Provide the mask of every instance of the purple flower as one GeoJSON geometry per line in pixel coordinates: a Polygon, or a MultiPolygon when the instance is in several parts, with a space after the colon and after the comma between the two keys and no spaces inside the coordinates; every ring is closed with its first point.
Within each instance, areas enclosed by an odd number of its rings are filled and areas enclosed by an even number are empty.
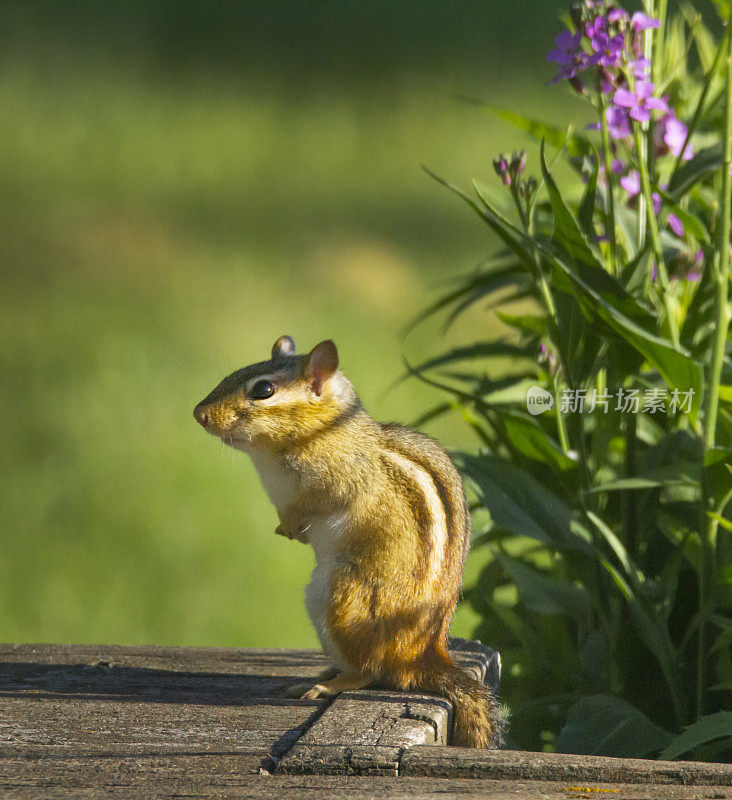
{"type": "Polygon", "coordinates": [[[556,359],[554,353],[548,348],[543,344],[541,344],[539,350],[540,348],[540,354],[539,361],[548,363],[550,371],[554,371],[556,364],[556,359]]]}
{"type": "Polygon", "coordinates": [[[670,152],[678,158],[683,152],[682,160],[690,160],[695,153],[690,143],[684,148],[688,131],[687,127],[684,123],[677,119],[673,110],[669,108],[669,113],[660,120],[654,132],[654,139],[659,153],[670,152]]]}
{"type": "Polygon", "coordinates": [[[667,217],[667,221],[669,226],[676,236],[680,238],[684,236],[685,230],[683,223],[675,214],[669,213],[667,217]]]}
{"type": "Polygon", "coordinates": [[[635,78],[641,80],[647,80],[650,74],[651,61],[642,56],[640,56],[629,62],[629,66],[632,71],[635,78]]]}
{"type": "Polygon", "coordinates": [[[586,87],[584,81],[576,75],[569,79],[569,83],[576,92],[581,95],[586,92],[586,87]]]}
{"type": "Polygon", "coordinates": [[[701,273],[697,271],[689,271],[686,275],[686,280],[690,282],[698,282],[701,277],[701,273]]]}
{"type": "MultiPolygon", "coordinates": [[[[631,170],[628,174],[620,179],[620,186],[628,193],[630,201],[641,192],[641,179],[638,170],[631,170]]],[[[654,192],[652,195],[652,201],[655,215],[659,213],[661,206],[661,198],[659,194],[654,192]]]]}
{"type": "Polygon", "coordinates": [[[630,198],[632,198],[639,194],[641,189],[641,181],[639,172],[636,170],[631,170],[628,174],[620,179],[620,185],[628,194],[630,198]]]}
{"type": "Polygon", "coordinates": [[[606,17],[602,16],[597,16],[594,20],[588,21],[585,26],[586,35],[590,39],[598,35],[607,31],[608,21],[606,17]]]}
{"type": "Polygon", "coordinates": [[[602,68],[600,70],[600,88],[603,95],[609,95],[615,91],[616,87],[610,74],[602,68]]]}
{"type": "Polygon", "coordinates": [[[578,50],[582,37],[582,33],[573,34],[568,30],[564,30],[555,38],[556,49],[551,51],[547,56],[547,61],[555,61],[559,67],[559,72],[554,81],[555,82],[563,78],[570,78],[574,77],[576,70],[576,60],[579,55],[578,50]]]}
{"type": "Polygon", "coordinates": [[[628,21],[629,17],[628,12],[621,8],[612,8],[609,12],[607,16],[610,23],[616,23],[622,21],[628,21]]]}
{"type": "Polygon", "coordinates": [[[631,22],[636,32],[640,32],[650,28],[656,29],[660,27],[660,20],[652,18],[642,12],[634,12],[631,22]]]}
{"type": "Polygon", "coordinates": [[[625,165],[623,161],[619,159],[614,159],[611,164],[611,171],[615,174],[621,174],[625,169],[625,165]]]}
{"type": "Polygon", "coordinates": [[[615,105],[610,105],[606,111],[606,118],[608,126],[608,130],[612,138],[617,139],[623,139],[630,135],[631,131],[627,110],[615,105]]]}
{"type": "Polygon", "coordinates": [[[504,156],[499,156],[493,160],[493,165],[497,175],[501,178],[502,182],[507,186],[511,186],[511,178],[509,170],[509,164],[507,158],[504,156]]]}
{"type": "Polygon", "coordinates": [[[613,100],[619,106],[630,109],[629,116],[640,122],[648,122],[651,117],[651,110],[669,111],[667,103],[659,98],[653,97],[654,85],[651,81],[638,81],[635,86],[635,94],[624,88],[618,89],[615,93],[613,100]]]}
{"type": "Polygon", "coordinates": [[[616,67],[620,62],[622,56],[624,44],[624,37],[619,34],[610,38],[605,32],[600,32],[591,37],[591,45],[597,56],[591,56],[590,59],[594,64],[598,63],[604,66],[611,67],[616,67]]]}

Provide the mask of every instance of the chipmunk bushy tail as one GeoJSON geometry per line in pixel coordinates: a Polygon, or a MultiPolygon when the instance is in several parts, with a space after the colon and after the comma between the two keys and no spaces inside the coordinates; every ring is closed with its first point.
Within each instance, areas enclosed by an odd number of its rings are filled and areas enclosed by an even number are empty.
{"type": "Polygon", "coordinates": [[[482,748],[497,748],[503,746],[502,733],[504,723],[501,717],[498,704],[489,687],[475,679],[454,663],[448,653],[440,648],[430,654],[428,665],[423,674],[419,689],[445,697],[450,700],[453,708],[453,719],[452,744],[459,746],[482,748]]]}

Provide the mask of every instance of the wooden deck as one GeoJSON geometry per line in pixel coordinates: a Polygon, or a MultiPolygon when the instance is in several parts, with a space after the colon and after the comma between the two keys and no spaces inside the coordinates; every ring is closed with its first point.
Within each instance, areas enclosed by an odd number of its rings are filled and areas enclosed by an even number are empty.
{"type": "MultiPolygon", "coordinates": [[[[732,769],[729,765],[646,761],[503,751],[478,751],[447,746],[450,707],[440,698],[379,691],[348,692],[331,701],[290,700],[282,696],[285,686],[313,678],[324,665],[323,656],[314,651],[46,645],[0,645],[0,796],[10,798],[249,798],[371,798],[438,797],[444,800],[474,796],[490,798],[704,798],[710,800],[732,798],[732,769]]],[[[467,670],[492,684],[497,681],[499,664],[494,655],[458,641],[456,656],[467,670]]]]}

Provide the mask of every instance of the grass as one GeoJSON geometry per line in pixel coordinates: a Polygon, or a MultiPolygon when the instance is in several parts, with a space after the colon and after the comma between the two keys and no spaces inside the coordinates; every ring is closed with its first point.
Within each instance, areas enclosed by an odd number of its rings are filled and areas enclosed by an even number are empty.
{"type": "MultiPolygon", "coordinates": [[[[479,164],[488,183],[493,153],[517,146],[516,135],[470,106],[455,102],[451,89],[478,90],[473,72],[455,70],[450,90],[431,73],[360,75],[356,87],[313,80],[294,89],[275,70],[204,69],[201,52],[189,71],[154,71],[143,58],[111,56],[89,32],[73,51],[62,28],[55,42],[53,21],[18,3],[7,10],[19,36],[15,47],[4,47],[0,72],[0,104],[6,111],[0,146],[0,403],[4,420],[0,441],[0,639],[9,640],[221,645],[315,646],[301,597],[313,560],[308,549],[273,536],[276,518],[247,459],[202,434],[191,417],[192,408],[228,371],[265,356],[277,335],[290,332],[303,349],[328,336],[339,344],[344,368],[375,418],[410,421],[436,398],[414,381],[386,391],[403,370],[402,353],[416,359],[444,345],[439,329],[426,327],[404,340],[404,326],[448,279],[474,266],[487,246],[482,229],[419,170],[422,162],[466,184],[479,164]]],[[[537,110],[543,72],[528,93],[519,75],[499,76],[479,87],[495,103],[520,94],[537,110]]],[[[474,444],[460,424],[448,419],[430,428],[448,447],[474,444]]],[[[452,334],[454,341],[477,336],[486,319],[472,316],[452,334]]],[[[476,622],[470,611],[461,608],[453,632],[467,636],[476,622]]],[[[129,13],[149,35],[146,6],[131,4],[129,13]]],[[[142,35],[148,55],[159,45],[142,35]]],[[[564,102],[558,93],[547,116],[564,102]]]]}

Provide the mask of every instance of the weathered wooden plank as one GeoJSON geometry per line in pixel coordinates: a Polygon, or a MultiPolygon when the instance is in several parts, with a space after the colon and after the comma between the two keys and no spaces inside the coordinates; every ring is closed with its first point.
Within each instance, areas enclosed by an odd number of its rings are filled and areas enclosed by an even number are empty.
{"type": "Polygon", "coordinates": [[[109,689],[117,686],[121,692],[128,688],[136,692],[147,690],[166,692],[177,688],[200,690],[232,689],[257,694],[265,694],[292,683],[316,676],[328,664],[323,654],[314,650],[158,647],[154,646],[136,647],[97,645],[0,644],[0,687],[7,682],[21,681],[25,689],[35,682],[62,689],[86,688],[96,685],[109,689]],[[65,666],[66,670],[56,669],[65,666]]]}
{"type": "Polygon", "coordinates": [[[251,706],[240,700],[232,705],[197,705],[186,703],[127,702],[38,698],[34,699],[2,697],[0,704],[0,756],[7,758],[70,754],[93,757],[112,755],[157,754],[180,752],[256,752],[266,756],[273,748],[282,752],[295,741],[302,731],[320,711],[318,701],[302,701],[262,705],[255,702],[251,706]]]}
{"type": "MultiPolygon", "coordinates": [[[[0,796],[12,798],[159,798],[177,795],[207,798],[301,798],[311,793],[323,798],[481,797],[524,799],[603,796],[633,800],[721,800],[731,798],[729,766],[697,764],[642,762],[574,756],[465,750],[443,747],[449,727],[449,705],[441,698],[376,691],[343,694],[332,703],[285,700],[281,689],[290,684],[314,678],[326,662],[316,651],[298,651],[89,646],[0,645],[0,796]],[[337,773],[329,775],[296,774],[305,772],[337,773]],[[267,775],[279,761],[279,772],[267,775]],[[671,780],[700,785],[676,785],[671,780]]],[[[476,676],[497,683],[500,667],[499,657],[487,655],[470,643],[456,642],[461,663],[476,676]]]]}
{"type": "Polygon", "coordinates": [[[84,759],[175,754],[237,754],[240,771],[258,772],[262,765],[271,766],[271,758],[281,757],[328,702],[291,700],[280,697],[283,687],[315,676],[326,662],[316,651],[295,651],[165,648],[128,648],[101,646],[4,645],[0,647],[0,754],[6,774],[13,769],[19,777],[32,761],[51,757],[84,759]]]}
{"type": "Polygon", "coordinates": [[[511,751],[493,751],[451,747],[431,747],[417,746],[402,754],[399,765],[399,774],[406,776],[424,776],[462,778],[482,778],[576,782],[587,781],[600,781],[608,783],[712,785],[721,786],[732,786],[732,765],[682,761],[671,762],[636,759],[511,751]]]}
{"type": "Polygon", "coordinates": [[[488,800],[622,800],[730,800],[732,793],[727,787],[666,785],[658,786],[592,783],[511,781],[506,780],[327,776],[299,775],[247,775],[238,770],[235,757],[187,757],[150,759],[104,760],[96,764],[92,773],[88,762],[48,762],[40,776],[30,772],[24,782],[6,790],[0,776],[0,791],[6,800],[69,800],[76,798],[87,800],[160,800],[173,797],[202,798],[209,800],[303,800],[309,796],[321,800],[403,800],[409,798],[452,800],[479,797],[488,800]]]}

